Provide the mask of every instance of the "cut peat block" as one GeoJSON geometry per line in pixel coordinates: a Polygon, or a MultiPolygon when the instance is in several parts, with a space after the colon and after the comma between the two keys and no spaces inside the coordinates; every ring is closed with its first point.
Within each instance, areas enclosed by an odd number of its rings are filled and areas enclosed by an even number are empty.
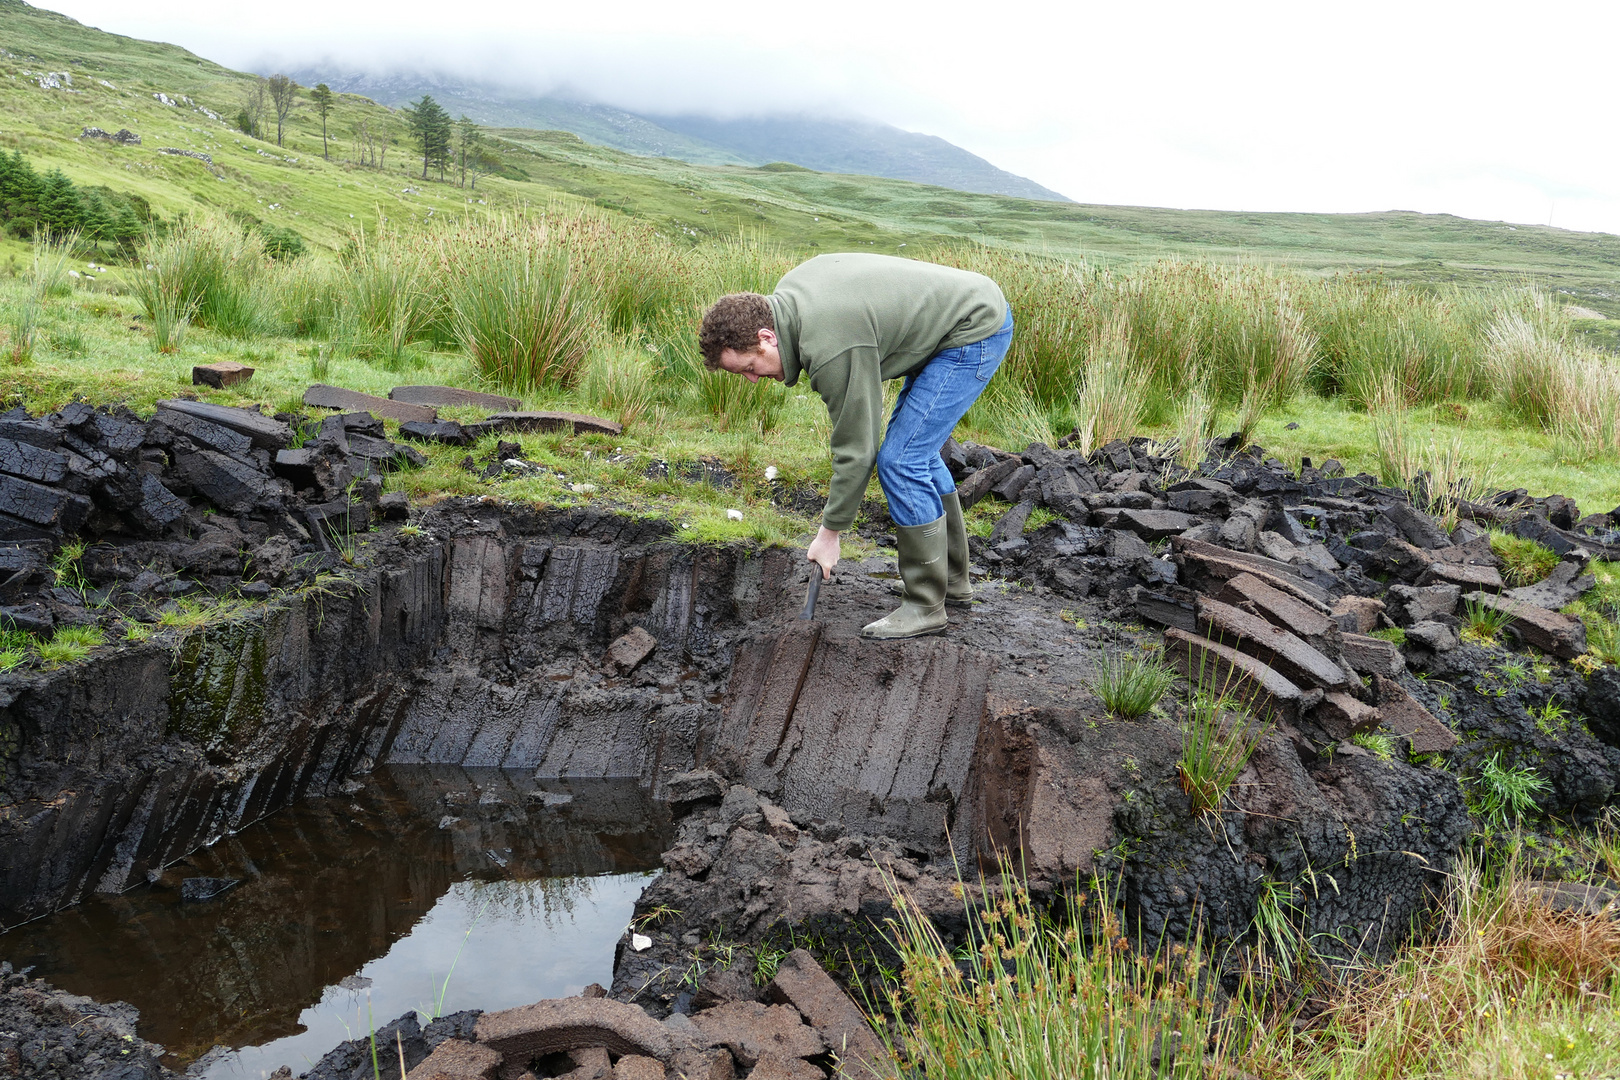
{"type": "Polygon", "coordinates": [[[255,373],[256,368],[231,361],[220,361],[212,363],[194,366],[192,370],[192,385],[205,385],[219,390],[248,381],[255,373]]]}
{"type": "Polygon", "coordinates": [[[182,399],[157,401],[158,409],[182,414],[227,428],[249,438],[254,448],[274,451],[286,448],[291,442],[291,430],[287,424],[251,410],[182,399]]]}
{"type": "Polygon", "coordinates": [[[437,418],[437,410],[431,407],[398,401],[317,383],[305,392],[302,399],[306,406],[341,410],[346,412],[365,411],[377,416],[401,421],[434,422],[437,418]]]}
{"type": "Polygon", "coordinates": [[[1295,722],[1303,708],[1305,694],[1295,683],[1257,659],[1231,647],[1173,628],[1165,632],[1165,659],[1196,688],[1242,701],[1261,719],[1272,722],[1295,722]]]}
{"type": "Polygon", "coordinates": [[[427,385],[417,386],[398,386],[389,391],[388,399],[409,404],[432,407],[445,407],[468,406],[489,410],[512,411],[521,409],[523,403],[519,399],[446,386],[427,385]]]}
{"type": "Polygon", "coordinates": [[[480,434],[515,431],[520,432],[549,432],[569,429],[575,434],[597,433],[616,436],[622,434],[622,425],[614,421],[589,415],[560,412],[502,412],[490,416],[483,421],[466,426],[480,434]]]}
{"type": "Polygon", "coordinates": [[[1291,633],[1254,614],[1207,597],[1200,597],[1197,602],[1198,629],[1209,639],[1235,648],[1254,657],[1299,686],[1336,690],[1347,686],[1348,678],[1339,665],[1291,633]]]}
{"type": "Polygon", "coordinates": [[[1578,619],[1532,605],[1515,602],[1502,596],[1480,591],[1466,595],[1463,601],[1480,605],[1488,609],[1503,612],[1511,618],[1511,625],[1526,643],[1544,652],[1566,660],[1571,660],[1587,652],[1585,625],[1578,619]]]}

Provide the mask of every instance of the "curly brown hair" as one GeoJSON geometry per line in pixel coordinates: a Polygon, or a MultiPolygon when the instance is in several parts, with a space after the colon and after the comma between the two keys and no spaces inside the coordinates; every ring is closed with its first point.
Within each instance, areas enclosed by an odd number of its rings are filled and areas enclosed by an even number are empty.
{"type": "Polygon", "coordinates": [[[722,296],[704,313],[699,332],[699,346],[708,370],[719,370],[720,355],[727,348],[741,353],[755,350],[759,347],[758,330],[763,329],[775,330],[773,314],[765,297],[756,293],[739,293],[722,296]]]}

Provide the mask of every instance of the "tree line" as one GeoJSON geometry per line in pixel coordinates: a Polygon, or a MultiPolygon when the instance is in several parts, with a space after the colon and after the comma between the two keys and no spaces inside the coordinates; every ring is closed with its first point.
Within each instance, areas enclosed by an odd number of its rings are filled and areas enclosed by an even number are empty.
{"type": "Polygon", "coordinates": [[[41,175],[18,150],[8,155],[0,153],[0,224],[17,237],[28,239],[40,235],[64,235],[75,231],[89,241],[124,248],[132,247],[154,221],[149,202],[138,194],[117,192],[104,186],[79,187],[57,168],[41,175]]]}
{"type": "MultiPolygon", "coordinates": [[[[433,170],[441,182],[451,182],[475,190],[478,177],[502,171],[505,164],[490,146],[478,125],[465,115],[453,121],[447,111],[428,94],[403,108],[408,137],[422,158],[422,180],[433,170]]],[[[276,146],[283,146],[286,125],[302,87],[285,74],[275,74],[248,85],[236,120],[239,131],[267,142],[271,123],[274,127],[276,146]]],[[[366,115],[357,119],[351,128],[356,164],[382,169],[394,135],[389,118],[366,115]]],[[[323,159],[330,160],[330,119],[337,107],[337,95],[323,82],[304,91],[311,107],[322,123],[323,159]]]]}

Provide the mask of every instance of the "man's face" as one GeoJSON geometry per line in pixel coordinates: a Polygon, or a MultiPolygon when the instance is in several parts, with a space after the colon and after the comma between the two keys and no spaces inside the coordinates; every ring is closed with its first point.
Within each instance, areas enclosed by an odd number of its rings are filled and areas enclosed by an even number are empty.
{"type": "Polygon", "coordinates": [[[743,352],[727,348],[720,353],[719,364],[725,370],[742,376],[752,383],[764,378],[781,381],[784,377],[784,370],[780,355],[777,338],[774,331],[762,328],[758,332],[759,343],[756,348],[743,352]]]}

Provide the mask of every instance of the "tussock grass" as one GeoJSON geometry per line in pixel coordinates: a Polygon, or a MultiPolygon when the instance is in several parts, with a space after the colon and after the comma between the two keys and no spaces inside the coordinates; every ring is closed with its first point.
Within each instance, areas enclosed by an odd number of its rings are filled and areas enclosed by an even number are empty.
{"type": "Polygon", "coordinates": [[[896,911],[887,931],[903,965],[899,978],[887,988],[887,1013],[876,1021],[878,1032],[905,1073],[954,1080],[1015,1077],[1046,1080],[1092,1077],[1188,1080],[1204,1077],[1213,1058],[1205,1044],[1215,1013],[1198,943],[1147,949],[1128,937],[1107,895],[1069,894],[1054,917],[1036,907],[1008,861],[1003,859],[998,897],[975,903],[964,889],[966,942],[952,949],[891,876],[886,882],[896,911]]]}
{"type": "Polygon", "coordinates": [[[563,389],[574,384],[594,329],[587,306],[586,291],[565,251],[506,247],[475,260],[456,274],[450,300],[456,335],[482,375],[496,385],[523,390],[563,389]]]}
{"type": "Polygon", "coordinates": [[[1493,553],[1504,561],[1503,575],[1510,586],[1525,586],[1542,580],[1558,566],[1559,558],[1553,550],[1537,541],[1520,537],[1498,530],[1491,530],[1490,535],[1490,545],[1493,553]]]}
{"type": "Polygon", "coordinates": [[[1133,719],[1150,713],[1175,680],[1175,673],[1156,656],[1146,656],[1134,653],[1105,653],[1098,661],[1089,685],[1110,714],[1125,719],[1133,719]]]}
{"type": "Polygon", "coordinates": [[[188,318],[231,338],[255,338],[277,331],[268,276],[269,261],[261,237],[221,218],[200,216],[180,222],[163,234],[149,234],[138,255],[145,269],[134,272],[131,283],[148,320],[155,325],[162,321],[171,328],[188,318]]]}
{"type": "Polygon", "coordinates": [[[59,627],[49,640],[38,642],[34,648],[41,663],[49,667],[54,667],[80,660],[87,656],[93,648],[105,642],[105,633],[96,627],[83,626],[79,627],[59,627]]]}
{"type": "Polygon", "coordinates": [[[1530,873],[1515,861],[1492,872],[1476,856],[1463,856],[1446,880],[1437,924],[1442,930],[1402,949],[1388,966],[1344,970],[1340,981],[1319,991],[1329,1007],[1315,1021],[1295,1025],[1288,1011],[1262,1005],[1240,992],[1252,1041],[1234,1061],[1237,1066],[1264,1077],[1295,1077],[1305,1080],[1506,1077],[1580,1077],[1609,1075],[1620,1056],[1620,1020],[1612,997],[1620,985],[1620,926],[1608,915],[1578,915],[1554,911],[1525,889],[1530,873]]]}
{"type": "Polygon", "coordinates": [[[1183,791],[1188,795],[1195,815],[1216,810],[1252,755],[1255,746],[1271,729],[1269,722],[1255,717],[1234,698],[1200,685],[1195,690],[1182,715],[1182,755],[1177,769],[1183,791]]]}
{"type": "Polygon", "coordinates": [[[1462,635],[1464,639],[1483,645],[1490,645],[1497,641],[1501,633],[1514,619],[1510,610],[1491,606],[1478,599],[1469,599],[1464,602],[1462,609],[1462,635]]]}
{"type": "Polygon", "coordinates": [[[70,274],[75,253],[83,246],[80,234],[75,231],[55,236],[45,233],[35,238],[32,247],[32,257],[29,269],[28,283],[31,294],[38,300],[68,297],[74,290],[74,281],[70,274]]]}
{"type": "Polygon", "coordinates": [[[1128,438],[1136,432],[1146,408],[1146,398],[1151,371],[1135,362],[1125,320],[1117,315],[1093,328],[1075,406],[1076,425],[1078,436],[1074,445],[1083,454],[1117,439],[1128,438]]]}

